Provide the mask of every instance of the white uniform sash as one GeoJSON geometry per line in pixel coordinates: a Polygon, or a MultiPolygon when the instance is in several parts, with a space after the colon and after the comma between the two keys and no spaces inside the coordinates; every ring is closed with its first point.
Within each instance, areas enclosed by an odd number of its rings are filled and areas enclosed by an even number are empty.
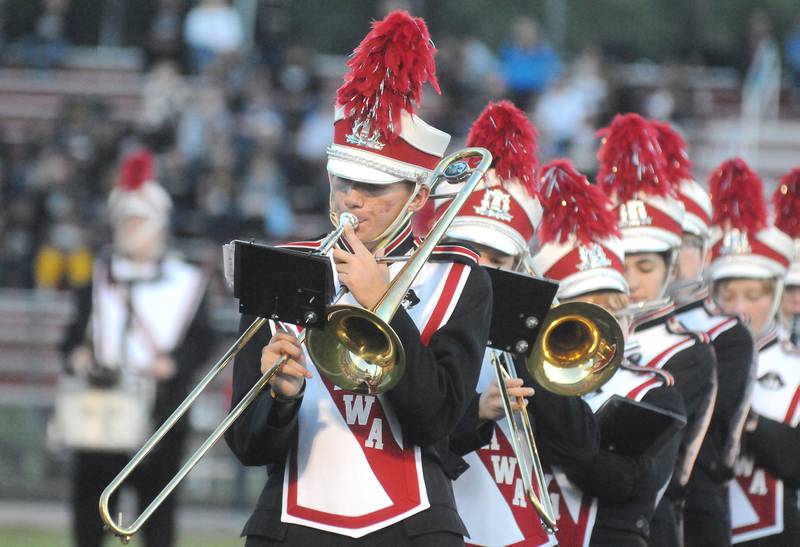
{"type": "Polygon", "coordinates": [[[110,281],[106,263],[98,262],[95,267],[93,277],[92,328],[95,356],[102,365],[111,368],[120,368],[128,372],[144,375],[148,373],[156,356],[173,351],[181,342],[196,313],[207,285],[207,276],[198,268],[174,258],[166,258],[161,265],[161,275],[153,279],[129,285],[110,281]],[[127,308],[126,301],[130,289],[132,314],[127,308]]]}
{"type": "MultiPolygon", "coordinates": [[[[733,535],[733,544],[782,533],[783,529],[783,482],[768,471],[756,465],[751,455],[741,453],[736,462],[735,471],[736,475],[729,489],[733,535]]],[[[781,343],[775,343],[760,352],[758,356],[757,381],[753,390],[751,408],[761,416],[796,427],[800,419],[800,358],[783,350],[781,343]]]]}
{"type": "MultiPolygon", "coordinates": [[[[542,527],[538,516],[527,498],[522,483],[518,459],[513,451],[507,419],[503,418],[495,424],[492,440],[489,444],[464,457],[470,467],[454,482],[454,492],[459,513],[469,532],[467,545],[489,547],[513,546],[518,547],[535,547],[557,545],[555,537],[549,537],[542,527]]],[[[482,392],[487,389],[495,375],[491,360],[491,350],[486,350],[477,391],[482,392]]],[[[511,376],[516,377],[513,361],[509,358],[505,360],[509,367],[511,376]]],[[[552,474],[545,477],[551,483],[552,474]]]]}
{"type": "MultiPolygon", "coordinates": [[[[357,538],[388,526],[430,507],[422,472],[420,447],[404,443],[401,428],[390,404],[383,396],[358,395],[341,390],[324,381],[316,370],[313,378],[308,380],[299,413],[297,441],[288,456],[284,477],[282,516],[284,522],[297,524],[357,538]]],[[[465,264],[428,262],[409,290],[418,298],[405,309],[420,331],[422,344],[427,344],[434,333],[449,321],[471,270],[465,264]]],[[[397,275],[403,264],[392,264],[389,268],[391,278],[397,275]]],[[[340,302],[348,304],[357,304],[349,293],[340,302]]],[[[306,352],[306,364],[314,371],[313,363],[306,352]]]]}

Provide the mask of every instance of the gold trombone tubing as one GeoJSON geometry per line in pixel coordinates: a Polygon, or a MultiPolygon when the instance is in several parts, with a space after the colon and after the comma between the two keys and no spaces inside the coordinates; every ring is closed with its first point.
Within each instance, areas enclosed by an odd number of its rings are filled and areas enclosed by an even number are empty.
{"type": "MultiPolygon", "coordinates": [[[[250,405],[284,364],[288,356],[283,355],[265,372],[236,406],[223,420],[197,449],[161,491],[132,524],[126,527],[120,522],[116,522],[110,512],[110,498],[134,470],[184,415],[195,401],[206,388],[244,347],[261,328],[267,323],[268,319],[259,317],[253,321],[235,342],[160,427],[145,443],[102,493],[99,502],[100,515],[106,527],[126,544],[141,528],[199,461],[250,405]]],[[[357,227],[357,218],[349,213],[342,213],[339,217],[339,225],[322,243],[316,254],[326,254],[341,236],[347,223],[357,227]]],[[[306,329],[297,337],[301,344],[305,340],[306,329]]],[[[344,294],[340,291],[337,298],[344,294]]]]}

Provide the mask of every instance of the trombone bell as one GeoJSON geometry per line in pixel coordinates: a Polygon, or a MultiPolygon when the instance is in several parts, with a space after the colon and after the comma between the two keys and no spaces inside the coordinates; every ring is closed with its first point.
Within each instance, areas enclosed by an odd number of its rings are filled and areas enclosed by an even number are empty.
{"type": "Polygon", "coordinates": [[[375,395],[390,390],[400,379],[405,369],[405,354],[402,344],[393,329],[375,314],[363,308],[347,305],[336,305],[329,308],[326,328],[322,330],[310,329],[307,333],[307,348],[312,360],[325,376],[340,388],[357,393],[375,395]]]}
{"type": "Polygon", "coordinates": [[[562,395],[581,395],[594,391],[611,378],[622,363],[624,340],[620,325],[613,316],[601,307],[587,302],[570,302],[555,306],[550,312],[531,353],[526,360],[527,369],[540,385],[549,391],[562,395]]]}

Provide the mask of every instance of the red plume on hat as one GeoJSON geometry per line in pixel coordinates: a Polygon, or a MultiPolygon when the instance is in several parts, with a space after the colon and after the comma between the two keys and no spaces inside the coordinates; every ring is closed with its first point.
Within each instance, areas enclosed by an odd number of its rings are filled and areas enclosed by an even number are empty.
{"type": "Polygon", "coordinates": [[[620,234],[609,199],[600,188],[590,183],[585,176],[578,172],[568,159],[557,159],[547,164],[542,168],[539,192],[539,199],[543,208],[543,215],[538,237],[541,244],[552,242],[565,243],[572,233],[580,242],[585,244],[620,234]]]}
{"type": "Polygon", "coordinates": [[[123,159],[120,168],[120,176],[118,184],[121,189],[128,191],[134,191],[140,189],[145,182],[153,180],[154,164],[153,154],[146,149],[126,155],[123,159]]]}
{"type": "Polygon", "coordinates": [[[713,213],[712,224],[734,228],[754,234],[766,226],[767,210],[763,190],[763,184],[759,176],[753,171],[749,167],[743,159],[737,157],[723,162],[712,174],[709,179],[709,186],[712,202],[713,213]]]}
{"type": "Polygon", "coordinates": [[[537,135],[536,130],[526,115],[510,101],[504,100],[496,103],[490,102],[471,127],[467,139],[467,146],[476,146],[486,148],[492,153],[493,159],[492,165],[501,180],[516,178],[522,183],[531,195],[536,195],[536,184],[534,172],[537,165],[536,151],[537,145],[536,139],[537,135]]]}
{"type": "Polygon", "coordinates": [[[654,120],[650,122],[656,130],[659,143],[664,158],[666,162],[665,171],[670,182],[674,185],[684,180],[692,179],[692,164],[687,151],[688,147],[686,142],[682,136],[672,127],[668,123],[654,120]]]}
{"type": "Polygon", "coordinates": [[[800,238],[800,168],[795,168],[781,178],[778,187],[773,195],[772,200],[775,213],[775,226],[782,231],[794,239],[800,238]]]}
{"type": "Polygon", "coordinates": [[[405,11],[394,11],[381,21],[372,23],[372,29],[354,51],[347,64],[350,69],[343,84],[337,91],[337,102],[345,107],[346,116],[368,117],[371,124],[371,130],[377,131],[392,143],[400,129],[401,110],[411,114],[420,102],[423,84],[428,80],[435,90],[441,94],[436,77],[434,57],[436,50],[431,41],[425,21],[421,18],[415,18],[405,11]]]}
{"type": "Polygon", "coordinates": [[[640,194],[666,196],[675,192],[665,170],[666,164],[658,139],[656,129],[646,120],[635,113],[616,115],[610,126],[600,132],[604,140],[598,152],[599,168],[597,179],[599,184],[609,195],[616,191],[618,201],[627,201],[635,198],[640,194]]]}

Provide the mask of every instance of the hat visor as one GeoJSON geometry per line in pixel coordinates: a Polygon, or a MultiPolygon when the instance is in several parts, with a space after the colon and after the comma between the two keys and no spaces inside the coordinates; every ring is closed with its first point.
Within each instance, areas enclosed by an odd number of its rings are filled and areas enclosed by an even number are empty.
{"type": "Polygon", "coordinates": [[[749,260],[725,260],[724,258],[715,260],[709,268],[709,276],[713,281],[730,278],[761,279],[768,279],[776,277],[778,274],[771,268],[765,265],[749,260]]]}
{"type": "Polygon", "coordinates": [[[404,180],[406,180],[369,166],[339,158],[329,158],[327,164],[327,171],[332,175],[362,183],[382,185],[390,184],[404,180]]]}
{"type": "Polygon", "coordinates": [[[568,299],[599,291],[617,291],[624,294],[629,294],[629,289],[625,279],[619,271],[611,268],[597,268],[584,272],[580,272],[571,275],[560,281],[557,297],[561,299],[568,299]]]}
{"type": "Polygon", "coordinates": [[[786,287],[796,287],[800,286],[800,268],[792,268],[786,276],[784,283],[786,287]]]}
{"type": "Polygon", "coordinates": [[[657,238],[642,236],[627,236],[623,230],[622,244],[625,254],[648,253],[659,253],[668,251],[674,247],[667,242],[657,238]]]}
{"type": "Polygon", "coordinates": [[[488,229],[485,227],[479,227],[466,225],[462,225],[451,228],[447,232],[447,238],[460,240],[484,246],[511,256],[517,256],[521,251],[517,244],[510,238],[506,235],[497,231],[488,229]]]}

